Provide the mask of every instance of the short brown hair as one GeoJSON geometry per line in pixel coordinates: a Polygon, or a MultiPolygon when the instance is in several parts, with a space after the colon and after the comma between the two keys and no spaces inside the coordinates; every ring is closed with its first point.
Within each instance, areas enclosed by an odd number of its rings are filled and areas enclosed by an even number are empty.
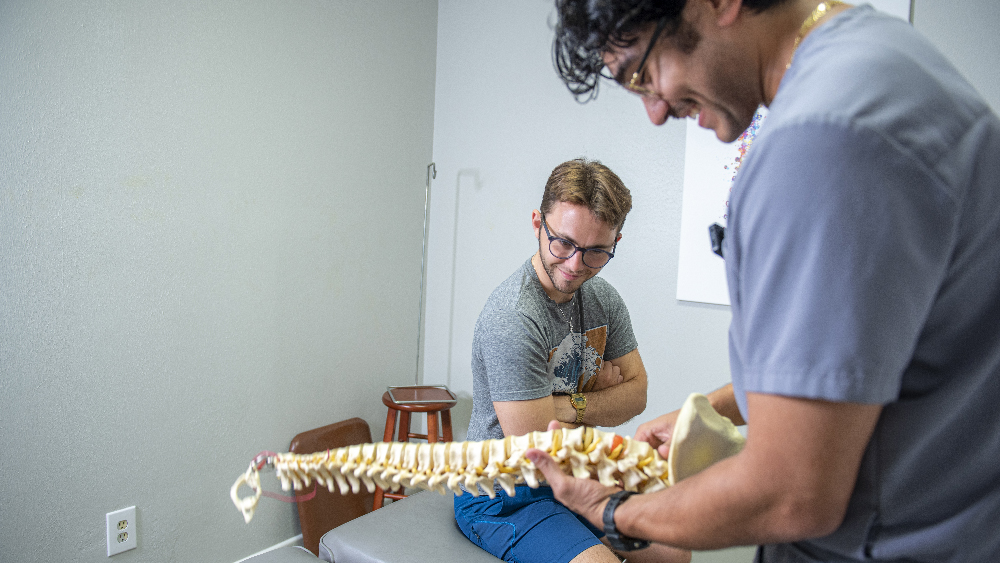
{"type": "Polygon", "coordinates": [[[562,163],[553,170],[545,186],[540,209],[543,214],[549,212],[555,203],[564,202],[584,205],[597,217],[620,232],[632,205],[631,194],[619,177],[607,167],[599,162],[581,158],[562,163]]]}

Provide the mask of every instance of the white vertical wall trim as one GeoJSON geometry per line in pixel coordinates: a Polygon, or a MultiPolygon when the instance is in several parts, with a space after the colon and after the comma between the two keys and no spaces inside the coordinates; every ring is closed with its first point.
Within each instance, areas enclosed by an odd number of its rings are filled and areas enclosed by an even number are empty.
{"type": "Polygon", "coordinates": [[[257,556],[283,547],[296,546],[301,547],[303,538],[302,534],[298,534],[298,535],[273,545],[245,558],[241,559],[234,563],[244,563],[257,556]]]}

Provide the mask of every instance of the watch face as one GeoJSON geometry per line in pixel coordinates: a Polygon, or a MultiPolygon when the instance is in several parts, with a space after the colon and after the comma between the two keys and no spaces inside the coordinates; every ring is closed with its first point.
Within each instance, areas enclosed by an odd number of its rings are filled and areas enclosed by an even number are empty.
{"type": "Polygon", "coordinates": [[[571,401],[574,406],[578,408],[586,405],[586,401],[584,397],[572,397],[571,401]]]}

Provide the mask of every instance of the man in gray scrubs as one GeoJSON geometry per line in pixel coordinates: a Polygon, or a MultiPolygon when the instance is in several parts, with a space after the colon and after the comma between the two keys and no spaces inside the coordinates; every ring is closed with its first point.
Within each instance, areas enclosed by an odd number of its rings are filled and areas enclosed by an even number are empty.
{"type": "MultiPolygon", "coordinates": [[[[529,454],[542,467],[560,501],[612,533],[695,549],[759,543],[759,561],[1000,561],[1000,283],[1000,121],[963,77],[907,23],[864,6],[813,0],[557,0],[556,64],[572,91],[585,96],[596,88],[602,72],[639,95],[653,124],[692,115],[724,141],[732,141],[748,126],[759,103],[770,111],[734,183],[723,249],[732,308],[729,342],[733,385],[711,394],[718,411],[749,426],[745,450],[666,491],[629,498],[597,483],[561,477],[541,451],[529,454]]],[[[676,414],[670,413],[641,426],[636,437],[666,447],[676,414]]]]}

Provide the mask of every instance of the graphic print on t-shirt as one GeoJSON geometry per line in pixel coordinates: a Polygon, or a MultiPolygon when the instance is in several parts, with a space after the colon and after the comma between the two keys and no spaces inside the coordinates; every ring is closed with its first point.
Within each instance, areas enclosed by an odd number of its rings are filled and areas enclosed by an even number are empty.
{"type": "Polygon", "coordinates": [[[550,351],[547,364],[547,370],[553,382],[552,391],[559,393],[575,393],[583,390],[591,377],[598,373],[603,363],[603,356],[607,341],[607,324],[587,330],[583,348],[583,358],[580,357],[581,348],[580,344],[581,334],[569,332],[558,345],[550,351]]]}

